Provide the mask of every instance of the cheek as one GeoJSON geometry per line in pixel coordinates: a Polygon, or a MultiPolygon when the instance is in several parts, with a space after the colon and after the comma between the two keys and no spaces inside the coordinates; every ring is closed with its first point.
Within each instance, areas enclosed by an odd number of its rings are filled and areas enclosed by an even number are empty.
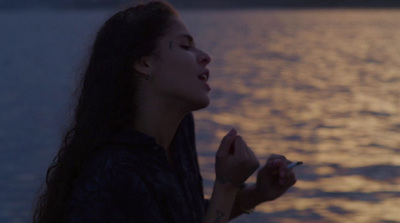
{"type": "Polygon", "coordinates": [[[190,76],[195,74],[197,72],[196,60],[194,56],[188,53],[184,54],[180,53],[182,54],[174,55],[167,59],[164,67],[165,69],[164,70],[172,76],[177,76],[186,75],[190,76]]]}
{"type": "Polygon", "coordinates": [[[194,52],[185,50],[178,47],[180,46],[173,45],[171,49],[167,48],[163,48],[160,52],[159,58],[156,62],[155,71],[154,69],[154,73],[163,77],[159,77],[163,79],[169,78],[166,81],[170,82],[172,79],[178,81],[183,78],[190,77],[195,74],[199,72],[199,66],[196,61],[196,55],[194,52]]]}
{"type": "Polygon", "coordinates": [[[192,63],[196,61],[196,54],[188,50],[186,50],[179,48],[173,48],[169,54],[170,55],[166,55],[167,60],[170,60],[170,62],[175,63],[182,63],[182,65],[186,64],[189,62],[191,62],[192,63]]]}

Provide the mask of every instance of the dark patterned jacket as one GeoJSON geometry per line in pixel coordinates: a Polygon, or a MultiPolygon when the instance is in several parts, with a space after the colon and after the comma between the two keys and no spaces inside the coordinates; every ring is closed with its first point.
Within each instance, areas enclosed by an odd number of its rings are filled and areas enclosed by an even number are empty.
{"type": "Polygon", "coordinates": [[[113,138],[111,142],[104,146],[95,153],[85,167],[83,172],[74,184],[68,212],[70,223],[108,222],[129,223],[172,223],[177,222],[182,223],[201,222],[204,215],[205,205],[202,184],[202,179],[200,174],[195,145],[194,124],[191,113],[182,122],[171,146],[176,166],[174,170],[168,162],[165,150],[157,144],[154,138],[128,128],[113,138]]]}

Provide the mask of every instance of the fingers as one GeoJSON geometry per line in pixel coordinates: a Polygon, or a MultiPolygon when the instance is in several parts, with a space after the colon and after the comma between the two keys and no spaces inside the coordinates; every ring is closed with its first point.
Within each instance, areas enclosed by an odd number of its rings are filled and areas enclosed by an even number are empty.
{"type": "Polygon", "coordinates": [[[273,155],[270,156],[266,162],[266,172],[270,172],[274,174],[279,174],[280,177],[284,177],[285,173],[281,171],[281,170],[285,163],[286,158],[282,156],[273,154],[273,155]]]}
{"type": "Polygon", "coordinates": [[[232,145],[235,140],[236,136],[237,133],[235,129],[231,129],[229,133],[222,139],[220,146],[217,152],[217,155],[222,156],[228,155],[230,152],[232,145]]]}
{"type": "Polygon", "coordinates": [[[259,166],[259,162],[256,156],[253,151],[249,148],[241,136],[236,136],[234,143],[234,153],[233,155],[237,157],[247,161],[249,165],[253,167],[254,168],[254,172],[259,166]]]}
{"type": "Polygon", "coordinates": [[[254,171],[258,169],[260,165],[259,161],[256,156],[254,152],[245,144],[246,146],[246,150],[247,158],[248,156],[249,160],[252,160],[252,164],[254,169],[254,171]]]}
{"type": "Polygon", "coordinates": [[[233,148],[233,154],[240,157],[242,156],[246,156],[247,152],[247,148],[248,148],[246,144],[241,136],[236,136],[234,141],[233,148]]]}
{"type": "Polygon", "coordinates": [[[243,150],[241,149],[244,145],[244,142],[241,136],[236,136],[232,145],[232,154],[238,155],[243,154],[243,150]]]}
{"type": "Polygon", "coordinates": [[[268,158],[267,163],[269,162],[273,162],[275,170],[279,172],[280,177],[285,177],[287,171],[286,168],[290,163],[292,163],[291,161],[287,160],[285,156],[273,154],[268,158]]]}
{"type": "Polygon", "coordinates": [[[294,185],[297,181],[297,179],[293,171],[290,171],[287,175],[287,177],[283,185],[283,186],[288,187],[290,187],[294,185]]]}
{"type": "Polygon", "coordinates": [[[222,139],[220,147],[217,153],[215,166],[217,179],[222,179],[226,182],[230,182],[234,185],[239,185],[244,182],[256,171],[259,166],[259,162],[255,155],[252,151],[247,145],[241,136],[237,135],[237,132],[233,129],[222,139]]]}
{"type": "Polygon", "coordinates": [[[269,157],[265,166],[265,171],[268,172],[275,174],[279,174],[278,182],[281,186],[286,187],[290,187],[295,184],[297,180],[295,175],[292,169],[286,169],[287,165],[291,164],[292,163],[289,159],[288,161],[285,156],[273,154],[269,157]]]}

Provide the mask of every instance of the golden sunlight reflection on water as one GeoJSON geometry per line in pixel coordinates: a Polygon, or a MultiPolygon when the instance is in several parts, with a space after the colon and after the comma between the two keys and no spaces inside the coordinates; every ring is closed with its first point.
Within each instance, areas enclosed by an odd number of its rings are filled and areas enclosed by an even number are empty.
{"type": "Polygon", "coordinates": [[[240,217],[236,222],[343,222],[400,222],[400,108],[400,12],[396,10],[262,10],[256,11],[230,11],[184,12],[182,16],[196,38],[199,46],[209,52],[213,59],[211,65],[211,105],[206,109],[196,112],[199,157],[206,189],[206,194],[210,194],[214,172],[213,168],[214,156],[220,140],[232,127],[236,128],[264,163],[270,153],[282,154],[293,160],[305,161],[304,165],[296,168],[298,181],[295,187],[277,201],[259,206],[256,211],[264,213],[263,217],[240,217]]]}

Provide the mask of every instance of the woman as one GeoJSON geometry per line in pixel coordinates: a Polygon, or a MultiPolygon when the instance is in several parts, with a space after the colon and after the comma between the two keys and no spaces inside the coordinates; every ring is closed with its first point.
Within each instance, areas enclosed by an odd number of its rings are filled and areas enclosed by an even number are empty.
{"type": "Polygon", "coordinates": [[[256,185],[243,187],[245,180],[258,168],[259,163],[254,154],[235,130],[231,130],[223,139],[216,155],[216,179],[211,199],[206,201],[203,196],[202,182],[197,161],[194,138],[194,124],[191,112],[206,107],[209,103],[208,93],[210,89],[207,83],[210,74],[206,67],[210,61],[210,57],[195,46],[193,38],[173,8],[164,2],[152,2],[129,8],[114,15],[104,24],[97,35],[87,69],[83,78],[80,96],[73,125],[64,138],[63,145],[48,171],[46,181],[47,187],[39,199],[34,216],[34,222],[48,223],[55,222],[224,222],[245,212],[262,202],[275,199],[284,193],[296,180],[293,172],[285,168],[289,161],[282,156],[271,156],[265,166],[259,171],[256,185]]]}

